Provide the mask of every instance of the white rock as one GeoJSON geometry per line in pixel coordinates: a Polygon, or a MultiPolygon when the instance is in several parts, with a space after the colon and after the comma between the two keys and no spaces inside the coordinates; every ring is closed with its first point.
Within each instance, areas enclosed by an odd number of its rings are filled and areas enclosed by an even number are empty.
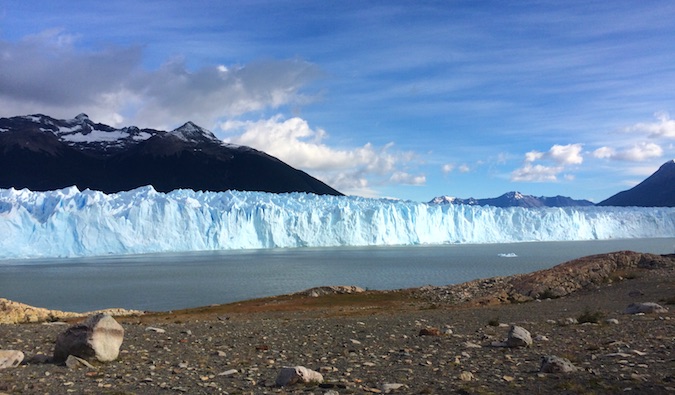
{"type": "Polygon", "coordinates": [[[665,313],[669,310],[656,303],[650,302],[645,303],[633,303],[628,306],[625,311],[625,314],[637,314],[642,313],[646,314],[655,313],[665,313]]]}
{"type": "Polygon", "coordinates": [[[506,343],[508,347],[526,347],[532,345],[532,340],[530,332],[520,326],[512,325],[508,334],[507,338],[506,343]]]}
{"type": "Polygon", "coordinates": [[[568,359],[559,357],[552,355],[547,356],[542,356],[541,361],[540,372],[545,373],[563,373],[574,372],[578,370],[568,359]]]}
{"type": "Polygon", "coordinates": [[[276,386],[286,386],[298,383],[323,383],[323,376],[318,372],[306,368],[302,366],[296,366],[294,367],[283,367],[278,374],[276,381],[276,386]]]}
{"type": "Polygon", "coordinates": [[[474,380],[474,375],[470,372],[468,371],[464,371],[460,373],[459,378],[462,381],[470,381],[474,380]]]}
{"type": "Polygon", "coordinates": [[[611,318],[604,321],[608,324],[614,325],[618,325],[619,323],[618,319],[614,318],[611,318]]]}
{"type": "Polygon", "coordinates": [[[566,317],[568,318],[563,319],[558,322],[559,324],[565,326],[569,325],[573,325],[578,324],[578,320],[576,318],[570,317],[566,317]]]}
{"type": "Polygon", "coordinates": [[[165,329],[154,327],[150,326],[152,327],[148,327],[144,330],[151,332],[161,333],[165,333],[166,331],[165,329]]]}
{"type": "Polygon", "coordinates": [[[95,359],[102,362],[114,361],[118,356],[120,348],[123,341],[124,333],[123,327],[111,316],[107,314],[96,314],[83,322],[72,326],[57,336],[54,352],[54,360],[57,362],[64,362],[70,354],[86,360],[95,359]]]}
{"type": "Polygon", "coordinates": [[[234,369],[229,369],[229,370],[219,373],[218,376],[230,376],[238,373],[238,370],[234,369]]]}
{"type": "Polygon", "coordinates": [[[23,352],[16,350],[0,350],[0,369],[15,367],[21,364],[25,357],[23,352]]]}
{"type": "Polygon", "coordinates": [[[382,392],[387,393],[401,389],[407,387],[403,384],[399,383],[384,383],[386,384],[382,384],[381,388],[382,392]]]}
{"type": "Polygon", "coordinates": [[[469,341],[466,341],[462,343],[462,346],[466,348],[481,348],[482,346],[473,342],[469,341]]]}

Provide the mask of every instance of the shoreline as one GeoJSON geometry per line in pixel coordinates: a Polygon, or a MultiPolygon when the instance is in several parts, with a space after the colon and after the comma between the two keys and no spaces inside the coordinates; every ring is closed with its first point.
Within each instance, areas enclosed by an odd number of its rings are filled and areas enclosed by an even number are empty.
{"type": "Polygon", "coordinates": [[[675,269],[675,254],[654,254],[629,251],[618,251],[613,253],[590,255],[559,264],[550,268],[528,273],[478,279],[461,283],[442,286],[427,286],[389,290],[368,290],[352,285],[331,285],[316,287],[293,293],[212,305],[162,311],[136,310],[119,307],[107,308],[85,312],[74,312],[48,309],[29,305],[0,297],[0,324],[36,323],[83,318],[98,313],[110,314],[116,317],[157,316],[172,314],[188,314],[195,311],[206,312],[210,309],[221,310],[243,311],[247,305],[254,311],[274,310],[282,305],[289,311],[295,303],[300,310],[313,304],[303,299],[321,297],[332,297],[333,302],[345,304],[355,303],[359,305],[360,300],[350,300],[350,295],[361,295],[359,299],[370,300],[405,299],[447,306],[474,306],[529,302],[537,300],[563,297],[590,286],[597,286],[620,279],[632,270],[649,269],[675,269]]]}

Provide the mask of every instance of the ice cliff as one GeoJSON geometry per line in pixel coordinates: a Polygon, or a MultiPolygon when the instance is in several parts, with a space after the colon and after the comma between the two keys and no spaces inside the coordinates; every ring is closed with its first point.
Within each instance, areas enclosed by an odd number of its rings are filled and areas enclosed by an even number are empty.
{"type": "Polygon", "coordinates": [[[500,243],[507,242],[669,237],[675,236],[675,208],[568,207],[564,208],[507,208],[461,205],[434,205],[423,203],[351,197],[321,196],[301,193],[275,194],[252,192],[195,192],[187,189],[161,194],[149,186],[113,195],[72,187],[56,191],[34,192],[28,190],[0,189],[0,258],[61,257],[198,250],[265,248],[282,247],[392,245],[459,243],[500,243]]]}

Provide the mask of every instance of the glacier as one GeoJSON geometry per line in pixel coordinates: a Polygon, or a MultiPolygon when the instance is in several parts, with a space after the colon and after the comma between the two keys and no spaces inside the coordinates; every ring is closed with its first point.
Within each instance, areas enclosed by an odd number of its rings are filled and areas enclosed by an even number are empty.
{"type": "Polygon", "coordinates": [[[532,208],[457,205],[439,205],[417,202],[341,196],[321,196],[302,193],[276,194],[257,192],[205,192],[186,190],[161,193],[148,186],[129,191],[110,194],[71,187],[55,191],[35,192],[25,189],[0,189],[0,259],[95,256],[100,255],[235,249],[476,243],[503,243],[533,241],[557,241],[675,237],[675,208],[597,207],[532,208]]]}

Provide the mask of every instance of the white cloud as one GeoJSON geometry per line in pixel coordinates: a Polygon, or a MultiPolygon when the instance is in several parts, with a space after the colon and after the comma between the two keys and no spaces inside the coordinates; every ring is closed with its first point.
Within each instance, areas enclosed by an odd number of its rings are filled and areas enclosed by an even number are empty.
{"type": "Polygon", "coordinates": [[[639,162],[654,158],[662,157],[663,153],[663,149],[655,143],[643,142],[632,145],[634,146],[621,149],[617,149],[609,147],[602,147],[593,151],[593,156],[600,159],[608,159],[635,162],[639,162]]]}
{"type": "Polygon", "coordinates": [[[654,115],[658,122],[644,123],[638,123],[626,128],[626,132],[633,132],[644,133],[651,137],[658,137],[675,138],[675,120],[671,120],[668,113],[664,112],[656,112],[654,115]]]}
{"type": "Polygon", "coordinates": [[[548,157],[549,157],[554,161],[560,164],[566,165],[573,164],[579,164],[583,163],[583,158],[581,155],[582,148],[582,144],[570,144],[566,145],[556,145],[552,146],[548,153],[548,157]]]}
{"type": "Polygon", "coordinates": [[[462,173],[466,173],[471,171],[470,167],[467,164],[463,164],[459,166],[458,170],[462,173]]]}
{"type": "Polygon", "coordinates": [[[444,164],[441,168],[442,172],[447,174],[452,172],[454,170],[455,166],[452,164],[444,164]]]}
{"type": "MultiPolygon", "coordinates": [[[[551,147],[548,152],[532,151],[525,153],[524,163],[522,167],[515,170],[511,173],[511,181],[541,182],[553,182],[558,181],[558,175],[564,171],[566,166],[583,164],[583,156],[581,155],[583,144],[576,144],[560,145],[556,144],[551,147]],[[546,161],[554,165],[549,165],[535,164],[536,161],[546,161]]],[[[566,174],[562,177],[566,180],[571,180],[575,177],[570,174],[566,174]]]]}
{"type": "Polygon", "coordinates": [[[280,114],[269,119],[257,121],[241,121],[231,120],[220,123],[220,129],[227,135],[225,142],[249,146],[258,149],[276,157],[292,166],[306,171],[344,193],[370,196],[374,195],[373,185],[397,184],[420,185],[426,182],[425,175],[412,175],[405,171],[405,166],[415,158],[410,152],[393,151],[393,142],[378,148],[369,143],[357,148],[334,148],[323,142],[329,137],[325,130],[318,128],[312,129],[306,121],[298,117],[286,119],[280,114]]]}
{"type": "Polygon", "coordinates": [[[568,164],[581,164],[583,161],[583,157],[581,156],[582,144],[557,145],[557,144],[551,147],[548,152],[530,151],[525,154],[525,162],[529,162],[529,163],[544,159],[549,159],[559,164],[567,165],[568,164]]]}

